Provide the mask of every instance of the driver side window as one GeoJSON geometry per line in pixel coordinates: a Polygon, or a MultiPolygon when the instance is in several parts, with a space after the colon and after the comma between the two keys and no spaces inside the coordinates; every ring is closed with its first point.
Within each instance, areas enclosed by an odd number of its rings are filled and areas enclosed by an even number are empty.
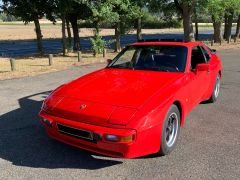
{"type": "Polygon", "coordinates": [[[206,63],[205,58],[200,47],[198,46],[192,48],[191,63],[191,70],[197,69],[196,68],[197,65],[202,63],[206,63]]]}

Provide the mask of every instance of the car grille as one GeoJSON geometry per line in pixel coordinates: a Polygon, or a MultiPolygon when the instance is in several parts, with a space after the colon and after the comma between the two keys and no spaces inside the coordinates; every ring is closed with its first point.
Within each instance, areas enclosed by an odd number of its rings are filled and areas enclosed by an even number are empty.
{"type": "Polygon", "coordinates": [[[74,128],[60,124],[57,124],[58,130],[60,133],[70,136],[81,139],[89,141],[93,141],[93,136],[92,132],[80,129],[74,128]]]}

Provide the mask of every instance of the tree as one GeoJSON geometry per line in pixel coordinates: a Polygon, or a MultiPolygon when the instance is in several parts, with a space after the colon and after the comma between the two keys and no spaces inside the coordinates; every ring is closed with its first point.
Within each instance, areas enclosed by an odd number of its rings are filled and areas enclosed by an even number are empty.
{"type": "Polygon", "coordinates": [[[198,0],[174,0],[174,2],[176,6],[180,12],[182,16],[183,20],[184,36],[184,38],[186,42],[193,41],[195,40],[193,29],[192,21],[192,17],[194,12],[194,10],[197,4],[198,0]]]}
{"type": "MultiPolygon", "coordinates": [[[[66,54],[66,47],[67,49],[66,40],[66,17],[68,12],[71,8],[71,5],[72,1],[70,0],[59,0],[55,1],[52,1],[55,7],[54,8],[54,12],[51,13],[55,14],[61,19],[62,23],[62,51],[64,57],[66,54]]],[[[54,20],[55,22],[55,19],[54,20]]]]}
{"type": "Polygon", "coordinates": [[[112,7],[113,12],[117,14],[118,18],[116,20],[113,24],[113,26],[115,30],[115,51],[118,52],[121,50],[121,44],[120,39],[122,34],[125,34],[128,30],[133,28],[134,26],[134,21],[139,14],[139,7],[138,7],[130,2],[130,0],[108,0],[109,4],[111,4],[113,8],[112,7]]]}
{"type": "Polygon", "coordinates": [[[115,12],[113,12],[113,6],[110,1],[102,1],[104,2],[99,1],[95,1],[90,4],[90,7],[92,11],[92,15],[90,18],[90,20],[93,24],[95,28],[94,35],[94,37],[89,40],[91,40],[92,48],[94,52],[94,55],[101,53],[102,53],[106,45],[106,43],[102,38],[100,35],[100,25],[106,22],[111,23],[109,24],[113,23],[118,20],[119,17],[117,13],[115,12]]]}
{"type": "Polygon", "coordinates": [[[236,38],[239,38],[240,36],[240,15],[239,13],[238,17],[236,31],[236,35],[235,33],[236,38]]]}
{"type": "Polygon", "coordinates": [[[155,12],[161,10],[162,10],[162,13],[168,13],[169,8],[171,9],[170,11],[171,13],[173,9],[175,11],[175,15],[177,11],[178,12],[183,20],[184,38],[184,39],[186,42],[193,41],[195,40],[194,35],[192,23],[192,17],[194,12],[195,6],[196,8],[197,2],[200,3],[202,2],[199,0],[156,0],[152,0],[149,2],[150,6],[151,10],[152,10],[155,12]]]}
{"type": "Polygon", "coordinates": [[[237,22],[236,32],[235,36],[237,40],[240,36],[240,1],[238,1],[238,4],[236,10],[235,8],[237,16],[237,22]]]}
{"type": "Polygon", "coordinates": [[[81,20],[89,18],[92,14],[92,12],[89,6],[89,1],[85,0],[73,0],[71,5],[71,9],[69,9],[66,19],[67,18],[71,24],[73,32],[74,42],[73,46],[73,50],[78,51],[76,50],[80,50],[80,39],[79,35],[78,20],[81,20]]]}
{"type": "MultiPolygon", "coordinates": [[[[138,12],[136,12],[137,18],[136,16],[137,32],[137,40],[141,40],[142,38],[142,19],[144,15],[144,11],[143,8],[146,7],[147,3],[147,1],[145,0],[132,0],[133,4],[134,4],[139,7],[138,10],[138,12]]],[[[135,11],[137,10],[136,8],[135,11]]]]}
{"type": "Polygon", "coordinates": [[[210,16],[212,20],[213,24],[214,32],[213,39],[215,43],[221,43],[222,39],[222,24],[224,17],[224,4],[222,0],[209,0],[207,6],[208,13],[210,16]]]}
{"type": "Polygon", "coordinates": [[[232,27],[233,21],[235,14],[239,11],[240,7],[240,1],[238,0],[226,0],[222,3],[224,3],[225,11],[225,21],[224,38],[229,42],[230,42],[232,34],[232,27]]]}
{"type": "Polygon", "coordinates": [[[199,19],[206,18],[207,14],[206,16],[207,12],[207,6],[209,2],[209,0],[205,0],[203,1],[198,1],[195,7],[194,6],[193,20],[195,24],[195,39],[198,40],[199,38],[199,30],[198,23],[199,19]]]}
{"type": "Polygon", "coordinates": [[[20,0],[22,1],[16,0],[3,0],[4,5],[4,9],[7,13],[21,18],[24,23],[28,23],[32,21],[33,21],[35,25],[35,29],[37,40],[37,46],[38,50],[41,55],[43,54],[42,35],[39,20],[40,19],[46,14],[49,19],[53,19],[51,12],[52,12],[52,4],[50,0],[49,1],[45,0],[30,0],[32,1],[26,0],[20,0]]]}

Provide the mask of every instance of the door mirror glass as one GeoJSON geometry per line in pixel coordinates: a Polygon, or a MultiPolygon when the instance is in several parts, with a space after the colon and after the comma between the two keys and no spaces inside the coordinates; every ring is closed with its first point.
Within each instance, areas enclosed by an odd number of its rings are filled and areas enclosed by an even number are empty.
{"type": "Polygon", "coordinates": [[[198,64],[196,67],[196,72],[207,71],[209,71],[210,67],[209,68],[209,64],[201,63],[203,64],[198,64]]]}

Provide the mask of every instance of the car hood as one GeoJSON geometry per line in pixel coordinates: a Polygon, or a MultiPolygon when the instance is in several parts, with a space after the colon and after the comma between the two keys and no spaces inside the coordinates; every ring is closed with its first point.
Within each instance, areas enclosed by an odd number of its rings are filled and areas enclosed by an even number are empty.
{"type": "Polygon", "coordinates": [[[54,93],[55,95],[63,97],[67,97],[73,99],[77,99],[82,101],[87,102],[102,104],[119,107],[125,107],[137,109],[143,105],[147,101],[155,94],[158,93],[174,81],[181,77],[184,73],[160,72],[153,71],[133,70],[119,69],[109,68],[105,68],[107,69],[100,70],[82,77],[66,85],[59,90],[54,93]]]}

